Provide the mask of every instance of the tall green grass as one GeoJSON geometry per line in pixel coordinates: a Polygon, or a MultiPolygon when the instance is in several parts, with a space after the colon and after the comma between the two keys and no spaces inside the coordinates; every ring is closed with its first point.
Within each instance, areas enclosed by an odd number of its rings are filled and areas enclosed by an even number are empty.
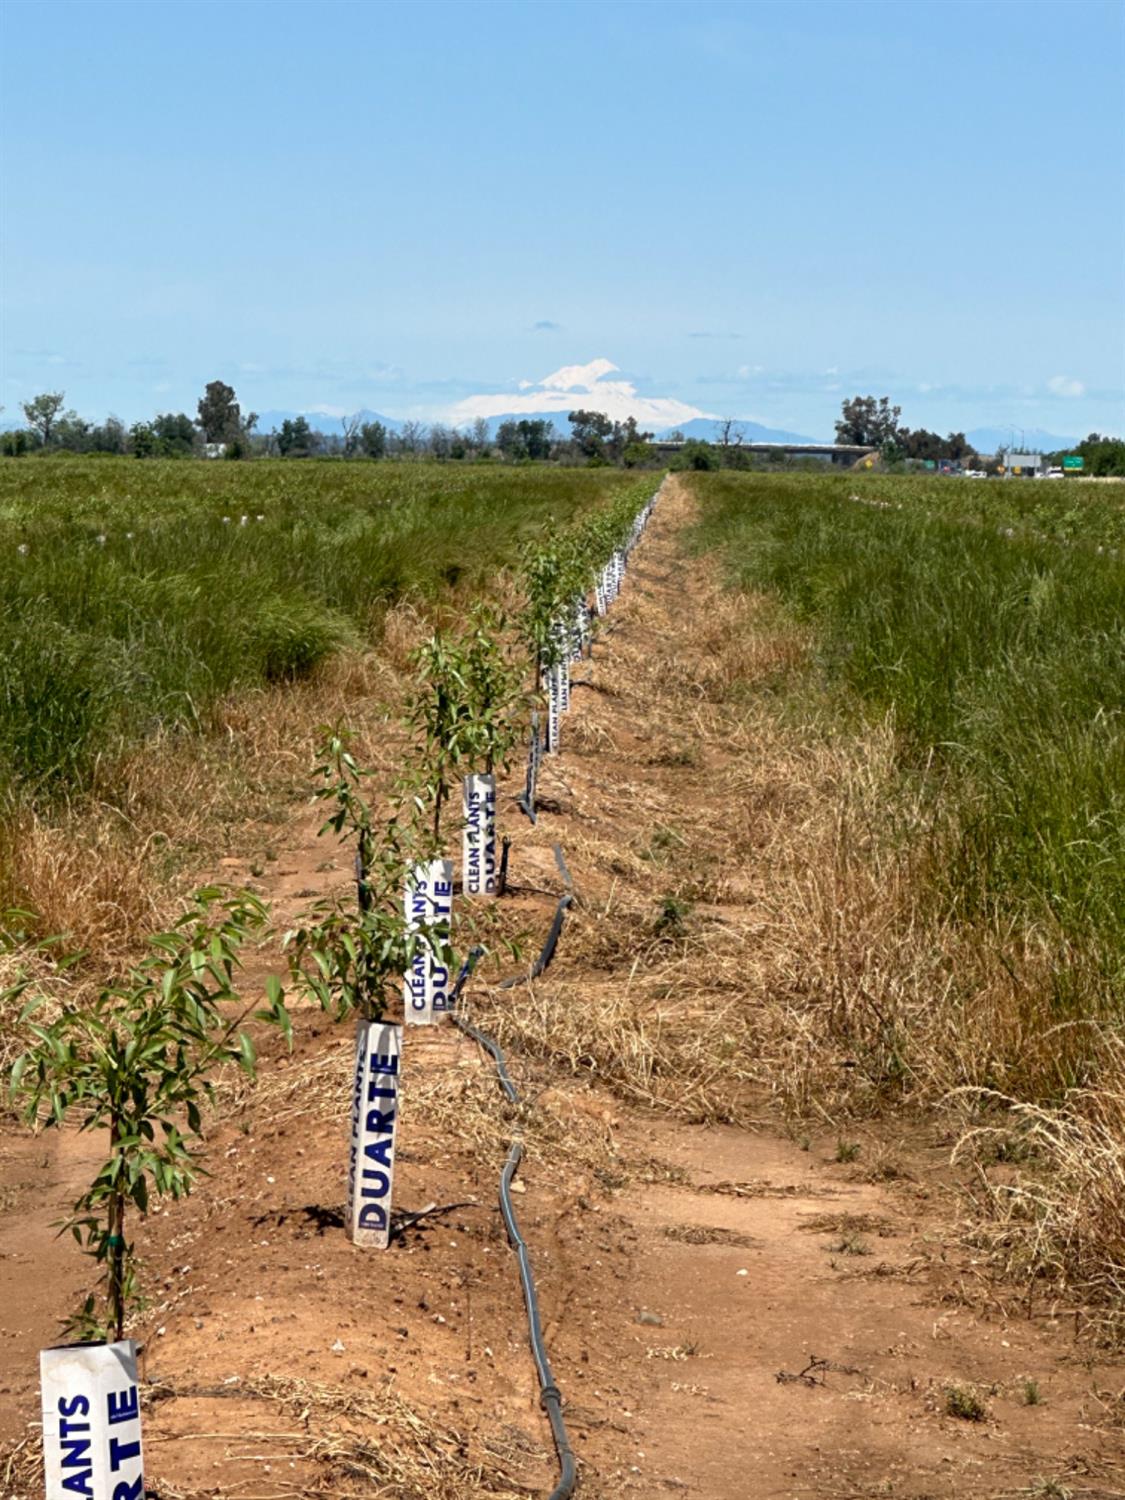
{"type": "MultiPolygon", "coordinates": [[[[857,483],[855,476],[714,475],[695,478],[702,506],[699,544],[723,549],[733,575],[744,585],[775,592],[815,631],[817,668],[825,681],[878,712],[893,710],[903,773],[930,798],[935,852],[931,875],[942,898],[965,915],[999,919],[1013,914],[1051,926],[1062,940],[1091,954],[1099,989],[1124,1000],[1125,962],[1125,558],[1104,547],[1122,509],[1117,494],[1092,498],[1089,512],[1073,513],[1077,494],[1071,485],[923,480],[857,483]],[[1040,506],[1036,529],[1053,525],[1065,543],[996,525],[1016,506],[1040,506]],[[887,508],[854,503],[856,493],[887,508]]],[[[1057,994],[1065,1002],[1068,980],[1060,965],[1057,994]]]]}
{"type": "Polygon", "coordinates": [[[433,596],[447,586],[483,587],[537,529],[563,525],[631,480],[614,471],[323,463],[153,463],[101,460],[0,461],[0,794],[52,798],[88,787],[97,762],[118,754],[158,728],[198,728],[209,704],[240,685],[299,678],[343,643],[373,638],[386,607],[405,595],[433,596]]]}

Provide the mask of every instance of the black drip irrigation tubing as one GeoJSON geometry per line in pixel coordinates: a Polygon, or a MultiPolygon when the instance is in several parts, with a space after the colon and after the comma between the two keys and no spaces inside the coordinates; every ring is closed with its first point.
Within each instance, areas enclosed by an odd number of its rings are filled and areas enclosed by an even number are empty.
{"type": "MultiPolygon", "coordinates": [[[[544,1340],[531,1256],[520,1229],[511,1198],[511,1186],[525,1153],[520,1137],[513,1138],[501,1176],[499,1191],[500,1206],[509,1241],[517,1256],[529,1330],[529,1337],[540,1390],[540,1402],[550,1423],[560,1469],[559,1479],[549,1500],[564,1500],[575,1492],[578,1468],[563,1416],[561,1392],[555,1382],[544,1340]]],[[[470,951],[457,978],[451,997],[453,1023],[492,1057],[501,1090],[510,1103],[519,1104],[520,1096],[509,1073],[504,1055],[495,1039],[472,1025],[455,1010],[456,1003],[483,950],[478,947],[470,951]]],[[[540,952],[528,976],[518,975],[501,982],[500,988],[508,989],[541,975],[552,961],[568,910],[574,901],[573,884],[560,844],[552,846],[556,863],[567,890],[559,900],[552,924],[540,952]]]]}
{"type": "MultiPolygon", "coordinates": [[[[530,1341],[540,1389],[540,1402],[550,1422],[560,1468],[559,1479],[548,1500],[564,1500],[576,1491],[577,1467],[562,1411],[562,1394],[555,1382],[546,1348],[532,1264],[511,1200],[511,1186],[525,1153],[521,1138],[513,1137],[499,1184],[500,1207],[511,1246],[516,1252],[528,1323],[530,1341]]],[[[510,1075],[504,1055],[495,1039],[473,1026],[455,1010],[463,988],[484,950],[478,946],[468,953],[449,996],[453,1024],[492,1057],[501,1090],[511,1104],[520,1104],[520,1096],[510,1075]]],[[[498,988],[509,989],[540,976],[552,961],[569,910],[575,899],[572,878],[559,843],[552,845],[555,861],[565,888],[540,953],[527,976],[514,976],[501,982],[498,988]]],[[[535,825],[535,784],[538,767],[539,735],[537,717],[533,724],[526,791],[517,799],[520,809],[535,825]]],[[[506,875],[508,847],[504,851],[504,870],[506,875]]]]}
{"type": "MultiPolygon", "coordinates": [[[[560,1469],[558,1481],[548,1500],[563,1500],[574,1493],[577,1483],[577,1465],[562,1411],[562,1394],[555,1382],[543,1335],[542,1324],[530,1252],[521,1232],[511,1198],[511,1186],[525,1153],[521,1138],[517,1135],[512,1141],[501,1176],[499,1188],[500,1207],[511,1247],[516,1252],[529,1330],[529,1337],[540,1390],[540,1402],[551,1427],[560,1469]]],[[[478,946],[469,951],[450,995],[453,1024],[492,1057],[501,1090],[510,1103],[519,1104],[520,1096],[510,1075],[504,1055],[496,1040],[477,1028],[456,1012],[456,1007],[461,991],[484,950],[478,946]]],[[[559,844],[553,846],[557,866],[569,890],[560,898],[548,936],[528,976],[515,976],[502,982],[498,988],[508,989],[542,974],[553,958],[569,907],[574,899],[570,874],[559,844]]]]}

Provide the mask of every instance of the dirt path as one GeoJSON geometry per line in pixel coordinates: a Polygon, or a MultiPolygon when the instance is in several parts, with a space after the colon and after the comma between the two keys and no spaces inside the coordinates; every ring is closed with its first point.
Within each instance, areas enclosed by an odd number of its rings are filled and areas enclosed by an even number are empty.
{"type": "MultiPolygon", "coordinates": [[[[564,724],[564,755],[544,768],[545,812],[533,831],[505,804],[516,892],[504,906],[506,928],[542,936],[560,887],[549,845],[564,846],[580,899],[551,971],[533,987],[504,993],[477,984],[468,1002],[480,1021],[504,1035],[528,1110],[506,1111],[477,1049],[450,1031],[410,1035],[396,1197],[403,1209],[460,1204],[417,1226],[388,1254],[354,1250],[338,1224],[351,1047],[349,1035],[317,1015],[300,1015],[293,1057],[267,1049],[260,1086],[214,1136],[211,1180],[146,1228],[145,1271],[155,1302],[145,1318],[148,1476],[160,1494],[291,1500],[315,1493],[445,1497],[546,1494],[555,1469],[531,1366],[515,1268],[495,1207],[496,1179],[511,1129],[525,1128],[529,1150],[516,1201],[540,1282],[546,1334],[589,1496],[685,1494],[716,1500],[810,1496],[1107,1496],[1125,1493],[1119,1433],[1121,1370],[1098,1364],[1061,1318],[1008,1316],[996,1297],[987,1316],[979,1269],[950,1233],[947,1199],[932,1186],[948,1150],[907,1141],[894,1184],[872,1133],[859,1157],[834,1128],[787,1136],[739,1027],[766,985],[784,982],[755,968],[771,871],[771,827],[812,827],[810,768],[776,746],[758,744],[752,767],[716,690],[730,672],[721,645],[729,615],[710,562],[682,555],[691,499],[671,481],[564,724]]],[[[0,1234],[0,1288],[37,1286],[36,1295],[0,1316],[0,1419],[12,1430],[35,1416],[34,1351],[82,1278],[77,1254],[37,1262],[60,1193],[21,1168],[9,1174],[20,1231],[0,1234]]],[[[346,884],[347,857],[324,848],[311,813],[296,820],[266,887],[281,927],[309,897],[346,884]]],[[[33,1464],[17,1463],[8,1480],[12,1495],[37,1493],[33,1464]]],[[[767,672],[779,646],[766,640],[741,665],[767,672]]]]}

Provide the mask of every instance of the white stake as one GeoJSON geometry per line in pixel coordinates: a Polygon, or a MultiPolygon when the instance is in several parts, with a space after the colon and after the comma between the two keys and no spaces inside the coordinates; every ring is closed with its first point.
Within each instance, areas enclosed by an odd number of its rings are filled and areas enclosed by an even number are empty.
{"type": "MultiPolygon", "coordinates": [[[[404,912],[411,931],[451,920],[452,912],[453,865],[451,860],[437,859],[415,866],[408,876],[404,894],[404,912]]],[[[404,977],[404,1007],[407,1024],[431,1024],[448,1012],[449,970],[438,961],[425,944],[420,944],[410,970],[404,977]]]]}
{"type": "Polygon", "coordinates": [[[389,1243],[395,1142],[397,1128],[402,1040],[401,1026],[362,1019],[357,1022],[355,1070],[346,1213],[349,1236],[355,1245],[386,1249],[389,1243]]]}
{"type": "Polygon", "coordinates": [[[492,895],[496,894],[496,777],[490,774],[467,775],[463,782],[463,818],[462,886],[465,896],[492,895]]]}
{"type": "Polygon", "coordinates": [[[548,684],[548,715],[547,752],[557,755],[560,751],[561,703],[561,674],[558,666],[553,666],[549,669],[548,684]]]}
{"type": "Polygon", "coordinates": [[[115,1343],[50,1348],[40,1353],[44,1459],[47,1500],[72,1500],[75,1495],[91,1497],[95,1500],[143,1500],[144,1491],[141,1425],[135,1342],[126,1340],[115,1343]]]}

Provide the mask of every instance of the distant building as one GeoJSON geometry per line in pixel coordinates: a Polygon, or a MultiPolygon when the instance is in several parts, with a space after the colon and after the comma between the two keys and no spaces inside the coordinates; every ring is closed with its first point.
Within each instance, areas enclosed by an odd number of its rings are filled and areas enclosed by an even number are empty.
{"type": "Polygon", "coordinates": [[[218,459],[225,456],[227,445],[223,442],[205,442],[203,445],[203,452],[205,458],[212,459],[218,459]]]}
{"type": "Polygon", "coordinates": [[[1001,455],[1006,474],[1018,477],[1034,477],[1047,466],[1043,454],[1009,451],[1001,455]]]}

